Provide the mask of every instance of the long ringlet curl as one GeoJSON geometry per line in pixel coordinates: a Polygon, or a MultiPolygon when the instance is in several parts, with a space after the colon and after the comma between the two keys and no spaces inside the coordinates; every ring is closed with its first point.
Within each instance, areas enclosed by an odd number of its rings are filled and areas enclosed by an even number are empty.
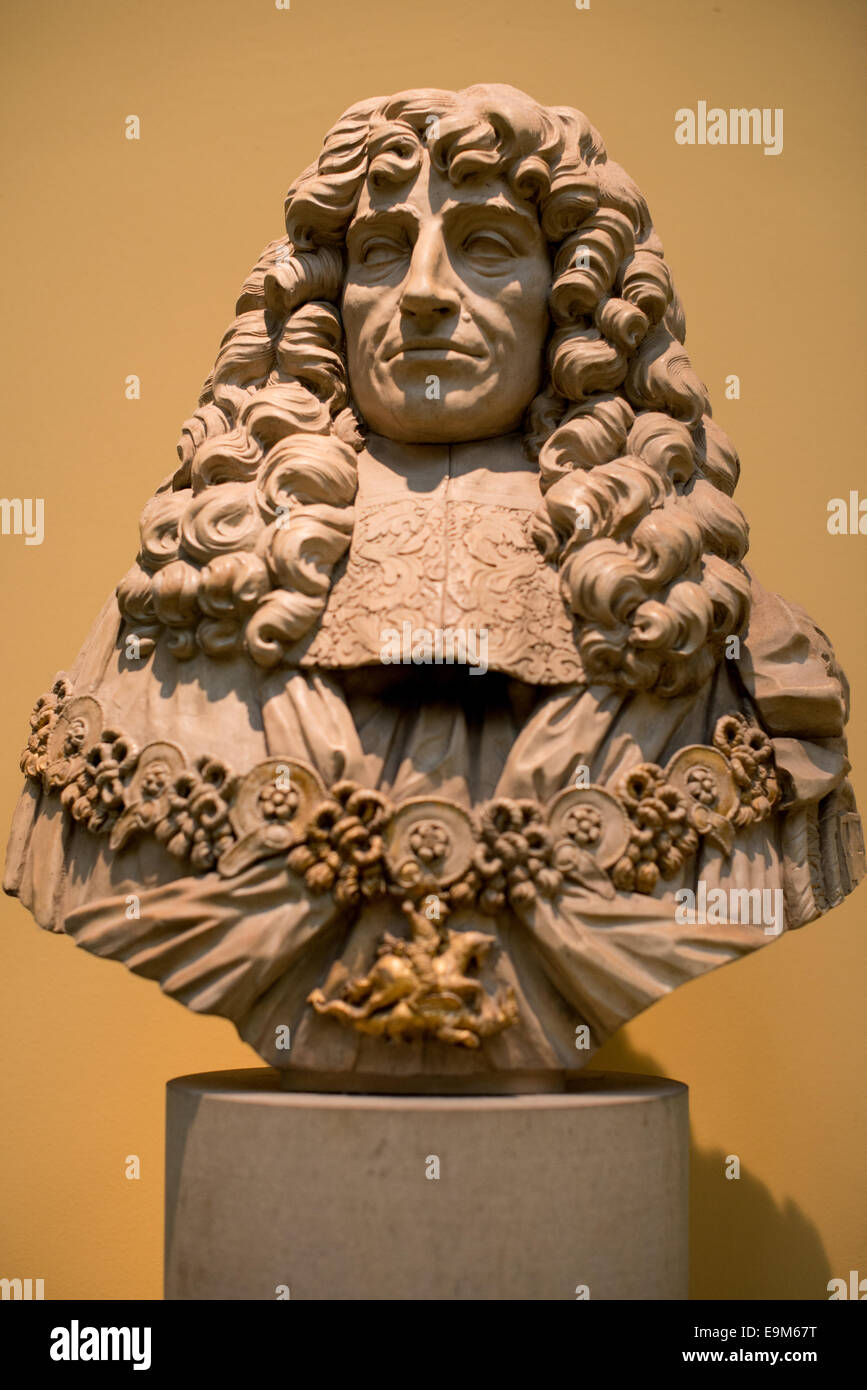
{"type": "Polygon", "coordinates": [[[743,631],[750,613],[749,583],[742,563],[749,542],[746,521],[731,497],[738,479],[738,455],[711,416],[707,396],[686,355],[684,315],[644,199],[585,116],[570,107],[545,108],[511,87],[489,85],[452,92],[420,89],[351,106],[328,133],[317,161],[290,187],[285,206],[286,236],[269,243],[244,285],[197,409],[182,429],[177,470],[143,509],[139,558],[118,589],[119,606],[148,652],[161,637],[175,655],[246,653],[266,668],[292,659],[291,646],[312,632],[324,611],[336,566],[350,543],[362,425],[350,400],[340,311],[346,234],[364,188],[398,188],[415,180],[425,157],[456,185],[466,180],[501,180],[536,211],[552,257],[551,322],[544,381],[524,420],[525,450],[539,465],[540,501],[533,534],[546,559],[559,566],[564,601],[579,620],[579,645],[587,682],[672,696],[700,686],[713,672],[728,638],[743,631]]]}
{"type": "Polygon", "coordinates": [[[178,447],[180,467],[142,512],[138,561],[117,589],[121,610],[139,637],[139,653],[148,655],[163,632],[168,651],[183,660],[200,650],[215,658],[245,650],[261,666],[279,665],[289,647],[314,627],[325,606],[333,568],[349,545],[356,480],[355,454],[360,442],[354,415],[347,408],[348,394],[339,315],[333,303],[342,281],[342,255],[334,247],[297,251],[286,237],[268,245],[239,295],[236,319],[227,331],[193,417],[184,425],[178,447]]]}

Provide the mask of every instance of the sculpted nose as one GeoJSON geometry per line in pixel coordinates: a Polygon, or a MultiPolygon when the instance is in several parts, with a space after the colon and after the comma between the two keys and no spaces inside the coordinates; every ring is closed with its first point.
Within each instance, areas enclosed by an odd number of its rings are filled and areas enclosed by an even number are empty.
{"type": "Polygon", "coordinates": [[[401,312],[423,323],[426,319],[432,324],[439,323],[445,318],[459,312],[460,298],[454,283],[454,276],[441,237],[435,234],[421,234],[414,247],[408,274],[400,299],[401,312]]]}

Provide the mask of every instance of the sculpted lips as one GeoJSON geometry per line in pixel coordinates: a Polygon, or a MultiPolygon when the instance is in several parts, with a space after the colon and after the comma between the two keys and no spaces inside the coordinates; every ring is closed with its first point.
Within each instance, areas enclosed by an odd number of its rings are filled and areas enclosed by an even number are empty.
{"type": "Polygon", "coordinates": [[[444,338],[430,338],[426,339],[406,339],[386,353],[386,360],[392,360],[399,356],[415,354],[422,356],[431,354],[435,352],[447,351],[457,353],[471,357],[481,357],[481,353],[453,340],[444,338]]]}

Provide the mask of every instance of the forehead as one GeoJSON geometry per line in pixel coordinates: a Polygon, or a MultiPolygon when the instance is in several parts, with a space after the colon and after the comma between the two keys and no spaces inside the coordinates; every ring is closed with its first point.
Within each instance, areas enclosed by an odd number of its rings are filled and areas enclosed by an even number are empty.
{"type": "Polygon", "coordinates": [[[538,226],[538,218],[532,204],[516,196],[508,183],[498,177],[467,180],[456,186],[431,164],[429,157],[425,151],[418,172],[405,182],[376,187],[366,180],[351,225],[360,221],[367,222],[378,214],[385,214],[399,208],[401,212],[421,218],[433,215],[446,215],[465,209],[489,209],[493,212],[518,217],[538,226]]]}

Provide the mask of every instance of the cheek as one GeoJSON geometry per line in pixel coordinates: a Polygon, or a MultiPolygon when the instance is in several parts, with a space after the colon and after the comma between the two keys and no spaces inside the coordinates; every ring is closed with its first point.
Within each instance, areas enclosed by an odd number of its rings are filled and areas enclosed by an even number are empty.
{"type": "Polygon", "coordinates": [[[361,350],[381,333],[386,325],[383,319],[382,302],[369,288],[348,287],[343,297],[341,311],[346,342],[348,353],[361,350]]]}
{"type": "Polygon", "coordinates": [[[347,350],[351,353],[362,331],[366,316],[356,292],[348,291],[344,294],[341,304],[341,313],[347,350]]]}
{"type": "Polygon", "coordinates": [[[520,300],[515,310],[526,330],[533,330],[544,335],[547,331],[549,318],[548,302],[551,285],[551,275],[547,263],[544,268],[539,267],[535,273],[527,279],[521,289],[520,300]]]}
{"type": "Polygon", "coordinates": [[[548,318],[548,301],[551,284],[551,274],[546,264],[514,279],[494,291],[481,294],[477,291],[474,297],[480,317],[497,326],[498,331],[504,334],[510,331],[517,335],[534,326],[546,326],[548,318]]]}
{"type": "Polygon", "coordinates": [[[547,279],[540,278],[537,284],[509,286],[497,296],[496,301],[489,301],[482,315],[486,326],[486,335],[501,363],[517,376],[523,376],[526,371],[535,371],[549,327],[547,279]]]}

